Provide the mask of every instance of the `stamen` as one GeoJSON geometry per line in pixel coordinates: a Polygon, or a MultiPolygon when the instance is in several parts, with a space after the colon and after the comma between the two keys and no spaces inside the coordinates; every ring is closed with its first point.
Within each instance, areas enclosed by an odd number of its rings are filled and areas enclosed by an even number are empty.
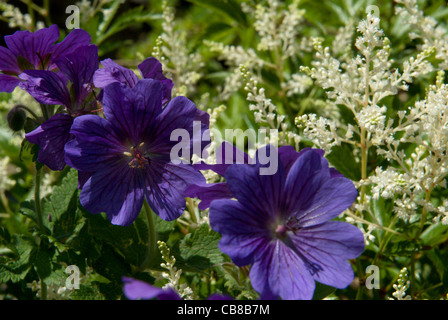
{"type": "Polygon", "coordinates": [[[141,146],[142,148],[145,142],[141,142],[138,147],[134,146],[130,147],[130,152],[126,152],[128,151],[123,152],[123,155],[132,157],[132,160],[128,163],[130,168],[135,168],[144,169],[148,164],[149,166],[149,159],[145,157],[141,150],[141,146]]]}

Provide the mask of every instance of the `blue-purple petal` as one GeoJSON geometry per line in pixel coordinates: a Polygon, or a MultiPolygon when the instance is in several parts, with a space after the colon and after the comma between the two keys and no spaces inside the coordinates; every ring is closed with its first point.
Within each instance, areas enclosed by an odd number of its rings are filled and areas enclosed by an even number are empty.
{"type": "Polygon", "coordinates": [[[159,81],[162,85],[163,94],[162,96],[163,100],[162,103],[164,104],[170,100],[171,100],[171,92],[174,85],[171,79],[166,78],[163,73],[162,64],[156,59],[152,57],[146,59],[137,66],[143,78],[150,79],[154,79],[159,81]]]}
{"type": "Polygon", "coordinates": [[[315,287],[315,283],[313,278],[306,268],[303,262],[298,255],[281,241],[277,240],[272,242],[266,247],[265,251],[260,259],[251,265],[250,276],[252,287],[263,295],[278,296],[284,300],[310,300],[313,295],[315,287]]]}
{"type": "Polygon", "coordinates": [[[48,28],[40,29],[33,33],[26,31],[16,31],[13,35],[5,36],[5,42],[7,46],[17,57],[20,56],[27,60],[35,69],[42,68],[42,64],[48,57],[51,51],[52,46],[59,39],[59,31],[57,25],[53,25],[48,28]]]}
{"type": "Polygon", "coordinates": [[[4,72],[8,72],[17,74],[21,73],[21,70],[19,66],[17,61],[17,57],[8,49],[0,46],[0,70],[4,72]]]}
{"type": "Polygon", "coordinates": [[[185,207],[185,197],[184,192],[189,185],[196,184],[205,184],[205,177],[189,165],[183,164],[175,165],[171,163],[164,164],[153,161],[151,165],[144,173],[145,183],[145,197],[152,210],[163,220],[170,221],[178,218],[183,214],[185,207]]]}
{"type": "Polygon", "coordinates": [[[20,84],[21,80],[15,76],[4,74],[0,74],[0,92],[6,92],[10,93],[13,92],[16,87],[20,84]]]}
{"type": "Polygon", "coordinates": [[[81,29],[74,29],[65,37],[63,41],[54,45],[51,49],[51,59],[54,61],[63,57],[66,55],[77,51],[79,47],[89,45],[91,42],[91,38],[90,34],[86,31],[81,29]]]}
{"type": "Polygon", "coordinates": [[[266,217],[262,214],[259,215],[255,212],[248,212],[239,202],[232,200],[216,200],[211,203],[209,215],[211,228],[222,235],[218,245],[220,249],[230,257],[235,264],[242,266],[252,263],[256,259],[258,249],[263,248],[270,239],[270,233],[266,225],[266,217]]]}
{"type": "Polygon", "coordinates": [[[64,77],[57,73],[45,70],[28,70],[19,75],[19,76],[23,81],[19,83],[20,88],[26,91],[38,101],[43,104],[48,104],[63,105],[70,109],[71,105],[71,100],[69,91],[64,77]]]}
{"type": "Polygon", "coordinates": [[[118,136],[115,132],[113,126],[105,119],[96,115],[83,115],[74,119],[70,132],[75,138],[65,146],[66,163],[70,166],[78,170],[86,172],[95,172],[108,169],[120,162],[127,164],[122,154],[126,149],[120,144],[118,136]]]}
{"type": "Polygon", "coordinates": [[[112,83],[104,89],[103,108],[106,119],[116,128],[120,131],[122,136],[130,140],[129,142],[135,145],[147,140],[146,137],[154,137],[154,132],[156,132],[156,127],[155,122],[156,118],[162,111],[160,83],[155,80],[145,79],[139,81],[132,89],[118,82],[112,83]]]}
{"type": "Polygon", "coordinates": [[[291,236],[291,240],[296,248],[310,264],[314,266],[315,273],[313,275],[314,279],[319,282],[337,288],[344,288],[348,286],[354,278],[354,274],[351,266],[347,259],[353,259],[358,257],[364,250],[364,237],[361,231],[353,225],[339,221],[330,221],[325,223],[318,225],[301,229],[297,234],[291,236]]]}
{"type": "Polygon", "coordinates": [[[116,82],[124,84],[131,88],[135,86],[138,81],[137,75],[131,70],[127,68],[120,66],[116,62],[109,58],[101,61],[103,68],[98,69],[95,73],[93,77],[93,81],[95,86],[99,88],[104,88],[108,85],[116,82]]]}
{"type": "Polygon", "coordinates": [[[70,80],[72,84],[72,99],[76,107],[80,107],[82,103],[92,90],[93,86],[91,84],[93,75],[98,66],[98,49],[96,45],[81,46],[74,52],[54,60],[55,63],[66,78],[70,80]]]}
{"type": "Polygon", "coordinates": [[[130,225],[138,216],[142,208],[144,197],[143,182],[141,176],[123,166],[118,165],[105,170],[95,172],[87,181],[83,186],[79,198],[81,203],[90,213],[95,214],[105,212],[112,224],[124,226],[130,225]]]}
{"type": "Polygon", "coordinates": [[[226,183],[213,183],[209,184],[197,185],[198,184],[191,185],[186,189],[184,195],[187,197],[193,198],[198,197],[201,201],[198,206],[199,210],[204,210],[208,208],[212,201],[220,199],[229,199],[233,198],[233,195],[229,189],[226,183]]]}
{"type": "Polygon", "coordinates": [[[278,163],[277,173],[269,175],[260,175],[261,165],[256,165],[236,164],[229,167],[225,173],[225,178],[230,190],[237,199],[246,206],[248,210],[260,213],[260,219],[274,219],[278,214],[281,207],[286,174],[281,163],[278,163]]]}
{"type": "Polygon", "coordinates": [[[122,277],[123,287],[123,292],[127,299],[132,300],[150,300],[156,298],[160,300],[181,300],[180,296],[171,288],[167,288],[165,289],[156,287],[147,283],[143,281],[127,277],[122,277]]]}
{"type": "Polygon", "coordinates": [[[46,165],[53,170],[61,170],[66,166],[64,146],[70,139],[70,129],[74,119],[69,114],[56,114],[33,131],[25,135],[26,139],[31,143],[36,144],[40,147],[37,160],[46,165]]]}
{"type": "Polygon", "coordinates": [[[302,226],[308,226],[320,224],[335,218],[352,205],[356,199],[357,195],[357,191],[352,181],[344,177],[336,177],[328,180],[322,185],[305,206],[301,208],[299,212],[295,213],[295,216],[302,226]]]}

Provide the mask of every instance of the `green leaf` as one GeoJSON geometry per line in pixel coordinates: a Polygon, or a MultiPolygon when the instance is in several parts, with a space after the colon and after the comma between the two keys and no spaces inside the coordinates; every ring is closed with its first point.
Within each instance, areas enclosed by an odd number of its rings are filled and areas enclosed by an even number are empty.
{"type": "Polygon", "coordinates": [[[225,15],[235,21],[241,24],[245,25],[247,22],[247,18],[245,14],[241,9],[240,5],[236,1],[230,0],[187,0],[187,1],[200,6],[206,7],[219,12],[225,15]]]}
{"type": "Polygon", "coordinates": [[[80,284],[80,285],[79,289],[73,290],[69,297],[73,300],[105,300],[104,296],[96,285],[90,285],[92,284],[86,285],[80,284]]]}
{"type": "Polygon", "coordinates": [[[316,283],[315,292],[314,290],[313,300],[321,300],[328,296],[334,292],[335,292],[336,288],[317,282],[314,283],[316,283]]]}
{"type": "Polygon", "coordinates": [[[143,11],[144,7],[140,6],[127,11],[118,17],[109,28],[108,28],[106,32],[97,35],[97,44],[104,42],[108,38],[113,35],[126,28],[137,23],[140,23],[158,19],[160,18],[160,15],[149,12],[143,11]]]}
{"type": "Polygon", "coordinates": [[[204,270],[212,267],[216,264],[220,264],[225,261],[223,255],[218,247],[218,242],[220,238],[220,234],[217,233],[209,228],[208,224],[203,224],[192,233],[186,235],[181,241],[179,247],[180,254],[186,265],[200,270],[204,270]]]}
{"type": "Polygon", "coordinates": [[[411,242],[407,240],[402,240],[404,241],[393,241],[389,242],[385,250],[384,251],[384,255],[388,256],[392,256],[409,257],[416,253],[417,252],[421,251],[422,247],[423,246],[419,243],[411,242]]]}
{"type": "Polygon", "coordinates": [[[47,248],[41,246],[35,253],[35,255],[33,261],[34,268],[35,268],[38,274],[40,279],[45,279],[51,275],[52,271],[52,262],[54,251],[54,250],[47,248]]]}
{"type": "Polygon", "coordinates": [[[78,178],[77,171],[71,168],[62,180],[60,185],[54,187],[51,196],[43,201],[43,212],[49,215],[51,221],[49,225],[52,231],[52,236],[60,242],[67,242],[80,227],[82,217],[78,211],[78,178]]]}
{"type": "Polygon", "coordinates": [[[124,259],[112,246],[104,244],[102,248],[101,256],[93,263],[93,267],[96,272],[107,279],[117,284],[121,283],[122,276],[131,274],[131,268],[129,265],[128,260],[124,259]]]}
{"type": "MultiPolygon", "coordinates": [[[[35,204],[34,200],[30,200],[32,201],[25,201],[21,203],[21,207],[19,208],[19,212],[25,216],[26,216],[32,220],[36,225],[38,224],[37,219],[37,215],[35,211],[35,204]]],[[[49,234],[50,232],[50,227],[48,219],[44,218],[42,222],[46,232],[49,234]]]]}
{"type": "Polygon", "coordinates": [[[448,225],[444,225],[441,223],[436,223],[431,225],[427,228],[425,230],[421,235],[420,238],[422,242],[424,245],[433,247],[443,242],[446,242],[448,237],[448,225]]]}
{"type": "Polygon", "coordinates": [[[0,259],[0,283],[10,281],[14,282],[18,282],[24,279],[33,265],[33,258],[37,248],[34,240],[29,238],[22,235],[13,235],[13,243],[8,246],[16,255],[18,257],[15,259],[0,259]]]}
{"type": "Polygon", "coordinates": [[[380,225],[387,226],[389,225],[391,220],[393,217],[393,202],[390,200],[385,199],[380,197],[378,200],[371,200],[370,204],[371,212],[373,213],[374,217],[374,221],[379,223],[380,225]]]}
{"type": "Polygon", "coordinates": [[[446,262],[444,262],[439,251],[435,249],[432,249],[428,251],[427,250],[426,254],[429,259],[430,259],[438,273],[441,280],[445,279],[444,278],[444,275],[447,273],[446,270],[447,269],[446,262]]]}
{"type": "Polygon", "coordinates": [[[101,214],[96,215],[88,214],[88,225],[90,235],[94,238],[108,244],[112,247],[129,263],[136,266],[140,266],[143,263],[147,249],[146,241],[147,237],[147,228],[145,219],[143,215],[139,215],[135,221],[130,226],[124,226],[112,225],[105,215],[101,214]]]}
{"type": "Polygon", "coordinates": [[[359,181],[361,177],[360,174],[360,164],[357,163],[354,158],[353,153],[350,147],[345,144],[340,145],[342,146],[336,146],[332,148],[331,152],[325,156],[334,167],[342,174],[346,177],[354,181],[359,181]]]}

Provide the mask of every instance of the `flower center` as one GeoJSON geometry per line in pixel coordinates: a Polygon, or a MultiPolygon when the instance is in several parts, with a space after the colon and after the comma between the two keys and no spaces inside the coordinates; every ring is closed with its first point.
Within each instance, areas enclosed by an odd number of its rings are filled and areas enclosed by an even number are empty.
{"type": "Polygon", "coordinates": [[[150,161],[148,156],[146,156],[146,154],[142,152],[142,148],[144,145],[144,141],[137,146],[132,147],[130,148],[130,152],[124,152],[123,154],[132,158],[130,162],[128,163],[130,168],[136,168],[143,169],[148,165],[150,161]]]}
{"type": "Polygon", "coordinates": [[[301,228],[297,219],[293,217],[289,218],[289,219],[282,223],[277,224],[274,232],[276,237],[280,239],[284,239],[286,236],[288,231],[290,231],[294,233],[298,231],[301,228]]]}

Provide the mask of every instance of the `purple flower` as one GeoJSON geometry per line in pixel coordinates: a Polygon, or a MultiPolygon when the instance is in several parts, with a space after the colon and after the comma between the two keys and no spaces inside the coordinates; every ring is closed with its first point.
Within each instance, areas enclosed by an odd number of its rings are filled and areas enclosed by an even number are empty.
{"type": "Polygon", "coordinates": [[[127,277],[121,277],[124,284],[123,289],[124,294],[128,300],[150,300],[156,298],[160,300],[183,300],[173,288],[165,288],[165,289],[153,286],[143,281],[127,277]]]}
{"type": "Polygon", "coordinates": [[[358,257],[364,249],[364,239],[360,230],[354,226],[344,222],[330,220],[336,217],[351,205],[357,197],[357,191],[351,181],[329,168],[327,160],[322,157],[323,152],[310,149],[300,153],[286,152],[280,159],[277,172],[272,175],[259,175],[260,164],[251,165],[241,164],[230,166],[225,173],[226,183],[237,200],[219,199],[212,202],[210,208],[210,223],[213,229],[223,235],[218,246],[237,266],[251,265],[250,276],[252,286],[263,296],[279,297],[283,299],[312,299],[316,281],[337,288],[344,288],[350,284],[354,277],[353,270],[348,260],[358,257]]]}
{"type": "Polygon", "coordinates": [[[91,175],[88,179],[84,176],[85,181],[80,194],[80,203],[92,213],[106,212],[112,223],[125,226],[133,222],[139,214],[145,198],[153,211],[165,220],[172,220],[177,218],[183,213],[185,206],[184,190],[189,184],[202,184],[205,178],[189,164],[174,164],[170,158],[170,151],[177,142],[170,139],[171,132],[176,129],[184,129],[191,134],[193,129],[193,122],[199,111],[193,103],[185,97],[175,97],[162,109],[162,85],[157,80],[141,79],[131,88],[119,83],[111,83],[104,89],[103,106],[106,119],[95,115],[85,115],[75,118],[70,133],[75,137],[65,145],[65,160],[71,167],[91,175]]]}
{"type": "MultiPolygon", "coordinates": [[[[212,170],[224,179],[226,170],[233,164],[253,164],[256,160],[252,158],[247,154],[234,146],[228,142],[225,141],[220,145],[216,151],[216,156],[217,160],[215,164],[209,164],[202,162],[192,165],[198,170],[212,170]]],[[[219,182],[217,183],[206,183],[199,185],[190,185],[185,192],[185,196],[193,198],[194,197],[198,197],[201,201],[198,206],[199,210],[204,210],[210,207],[211,201],[219,199],[230,199],[234,197],[226,182],[219,182]]],[[[281,146],[278,150],[278,157],[287,172],[290,167],[298,157],[311,148],[302,149],[300,152],[296,152],[292,146],[281,146]]],[[[330,168],[330,172],[331,176],[341,175],[334,168],[330,168]]],[[[316,152],[319,152],[323,156],[323,150],[316,149],[316,152]]]]}
{"type": "Polygon", "coordinates": [[[59,37],[59,30],[57,25],[53,25],[48,28],[45,28],[32,33],[28,31],[18,31],[9,36],[5,36],[5,41],[7,48],[0,47],[0,84],[0,92],[12,92],[21,81],[17,76],[25,70],[51,70],[56,68],[54,61],[76,51],[81,46],[88,45],[91,41],[90,35],[85,31],[80,29],[76,29],[69,33],[62,42],[55,44],[59,37]]]}
{"type": "Polygon", "coordinates": [[[20,83],[20,87],[29,93],[40,103],[61,105],[65,106],[65,113],[59,113],[53,116],[33,131],[26,134],[26,139],[31,143],[39,145],[38,161],[46,165],[53,170],[62,170],[65,166],[64,145],[71,139],[69,131],[75,117],[84,113],[89,113],[96,105],[92,83],[93,74],[98,67],[98,48],[94,45],[80,46],[77,51],[54,60],[59,72],[44,70],[26,70],[19,77],[25,81],[20,83]]]}
{"type": "MultiPolygon", "coordinates": [[[[178,293],[172,288],[162,288],[156,287],[147,283],[143,281],[127,277],[121,277],[124,284],[123,289],[125,295],[127,299],[132,300],[148,300],[157,298],[159,300],[182,300],[178,293]]],[[[215,294],[211,294],[206,300],[232,300],[233,298],[227,295],[215,294]]]]}
{"type": "MultiPolygon", "coordinates": [[[[104,67],[96,71],[93,79],[96,87],[100,88],[104,88],[111,83],[118,82],[126,85],[132,88],[136,85],[139,79],[133,71],[119,65],[110,59],[106,59],[101,62],[104,67]]],[[[151,57],[146,59],[141,63],[138,66],[139,71],[142,78],[158,80],[162,85],[163,90],[162,99],[162,104],[164,104],[171,99],[171,91],[174,85],[171,79],[166,78],[163,73],[162,65],[156,58],[151,57]]]]}

